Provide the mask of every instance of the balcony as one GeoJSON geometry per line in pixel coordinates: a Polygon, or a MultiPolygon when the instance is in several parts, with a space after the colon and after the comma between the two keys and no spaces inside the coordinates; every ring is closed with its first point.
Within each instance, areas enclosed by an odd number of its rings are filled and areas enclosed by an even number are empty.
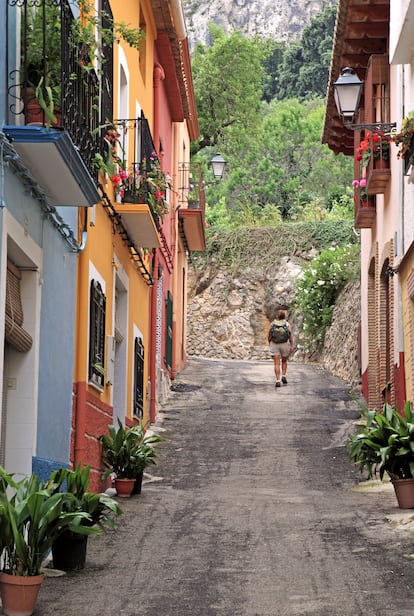
{"type": "Polygon", "coordinates": [[[151,134],[147,120],[143,116],[139,118],[114,120],[105,137],[109,151],[109,158],[114,164],[114,168],[110,174],[115,180],[115,188],[117,195],[116,211],[120,215],[131,238],[138,246],[150,248],[161,246],[161,225],[163,217],[169,210],[169,196],[170,184],[169,180],[161,168],[160,162],[155,150],[151,134]]]}
{"type": "MultiPolygon", "coordinates": [[[[93,165],[93,159],[97,152],[104,152],[104,145],[97,129],[103,118],[112,117],[112,46],[101,44],[106,60],[104,65],[98,67],[98,61],[91,60],[90,46],[75,33],[80,33],[79,6],[76,2],[48,0],[7,0],[9,53],[7,57],[7,133],[14,144],[24,163],[47,195],[52,205],[92,205],[101,199],[97,189],[97,173],[93,165]],[[39,172],[39,162],[44,155],[47,151],[47,172],[39,172]],[[70,187],[76,187],[75,195],[71,197],[71,191],[70,187]]],[[[108,0],[102,0],[102,26],[107,25],[107,16],[111,14],[108,0]]]]}
{"type": "Polygon", "coordinates": [[[205,194],[202,168],[199,163],[179,163],[179,221],[180,227],[189,251],[201,251],[205,249],[205,194]]]}

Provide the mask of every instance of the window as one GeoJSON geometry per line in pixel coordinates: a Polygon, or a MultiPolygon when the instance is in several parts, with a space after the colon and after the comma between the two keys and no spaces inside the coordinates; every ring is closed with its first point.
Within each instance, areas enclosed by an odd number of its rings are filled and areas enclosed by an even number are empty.
{"type": "Polygon", "coordinates": [[[99,281],[92,280],[90,290],[90,319],[89,328],[90,332],[89,343],[89,380],[103,389],[104,385],[105,368],[104,364],[105,350],[105,326],[106,304],[106,299],[99,281]]]}
{"type": "Polygon", "coordinates": [[[144,346],[141,338],[136,337],[134,345],[134,388],[133,411],[134,416],[138,418],[142,418],[143,414],[144,377],[144,346]]]}

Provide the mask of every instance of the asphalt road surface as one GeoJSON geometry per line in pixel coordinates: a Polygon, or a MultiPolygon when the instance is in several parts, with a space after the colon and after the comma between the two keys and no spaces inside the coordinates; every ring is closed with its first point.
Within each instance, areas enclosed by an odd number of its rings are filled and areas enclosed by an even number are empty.
{"type": "Polygon", "coordinates": [[[363,479],[349,462],[343,444],[358,415],[347,386],[315,365],[289,364],[288,385],[275,390],[272,363],[191,359],[173,386],[171,397],[161,410],[158,423],[167,440],[158,446],[158,461],[143,487],[142,494],[120,502],[124,512],[117,530],[89,540],[86,570],[54,578],[51,570],[39,594],[36,616],[404,616],[414,616],[413,512],[399,510],[390,485],[361,491],[353,489],[363,479]]]}

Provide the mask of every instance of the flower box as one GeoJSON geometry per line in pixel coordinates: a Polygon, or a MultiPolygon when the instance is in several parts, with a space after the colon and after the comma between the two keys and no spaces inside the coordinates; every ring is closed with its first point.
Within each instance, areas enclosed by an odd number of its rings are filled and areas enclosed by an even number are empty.
{"type": "Polygon", "coordinates": [[[376,219],[376,213],[375,198],[368,196],[363,200],[356,200],[355,203],[354,213],[355,219],[355,228],[372,228],[373,225],[376,219]]]}

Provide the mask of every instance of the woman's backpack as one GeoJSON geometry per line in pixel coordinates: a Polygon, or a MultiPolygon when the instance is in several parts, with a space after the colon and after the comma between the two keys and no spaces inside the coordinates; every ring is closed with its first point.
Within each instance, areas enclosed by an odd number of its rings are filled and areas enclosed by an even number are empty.
{"type": "Polygon", "coordinates": [[[272,324],[269,331],[269,339],[276,343],[281,343],[285,342],[289,340],[290,334],[288,324],[286,320],[275,320],[272,324]]]}

